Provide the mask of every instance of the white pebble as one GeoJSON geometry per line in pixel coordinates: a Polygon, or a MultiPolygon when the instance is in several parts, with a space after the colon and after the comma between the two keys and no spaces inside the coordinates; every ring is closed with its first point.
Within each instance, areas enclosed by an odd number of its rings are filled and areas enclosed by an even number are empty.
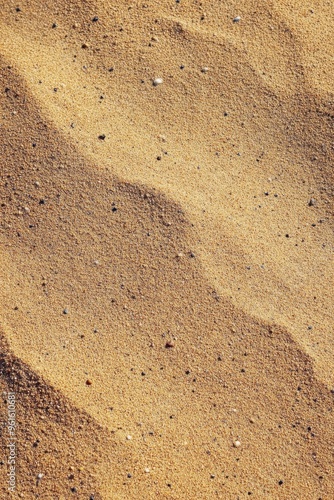
{"type": "Polygon", "coordinates": [[[40,472],[37,476],[37,479],[40,480],[42,479],[44,475],[41,473],[40,472]]]}
{"type": "Polygon", "coordinates": [[[208,67],[205,67],[201,68],[201,70],[202,73],[206,73],[210,70],[209,69],[208,67]]]}
{"type": "Polygon", "coordinates": [[[153,81],[153,86],[157,86],[163,83],[163,79],[159,77],[157,79],[156,77],[153,81]]]}
{"type": "Polygon", "coordinates": [[[239,447],[241,446],[241,442],[238,440],[237,439],[234,443],[234,447],[238,448],[239,447]]]}
{"type": "Polygon", "coordinates": [[[145,470],[144,468],[145,473],[150,473],[150,469],[146,467],[145,470]]]}
{"type": "Polygon", "coordinates": [[[126,438],[127,440],[131,440],[132,438],[132,436],[131,435],[127,435],[126,438]]]}
{"type": "Polygon", "coordinates": [[[233,20],[234,23],[238,23],[241,19],[241,17],[240,16],[236,16],[233,20]]]}

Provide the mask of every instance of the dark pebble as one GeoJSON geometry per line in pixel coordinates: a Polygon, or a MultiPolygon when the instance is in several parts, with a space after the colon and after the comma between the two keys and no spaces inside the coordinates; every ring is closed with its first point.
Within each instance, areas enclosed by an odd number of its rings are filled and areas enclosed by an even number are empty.
{"type": "Polygon", "coordinates": [[[105,140],[106,136],[105,134],[102,134],[97,137],[101,140],[105,140]]]}
{"type": "Polygon", "coordinates": [[[92,22],[97,22],[99,20],[98,16],[95,16],[92,18],[92,22]]]}

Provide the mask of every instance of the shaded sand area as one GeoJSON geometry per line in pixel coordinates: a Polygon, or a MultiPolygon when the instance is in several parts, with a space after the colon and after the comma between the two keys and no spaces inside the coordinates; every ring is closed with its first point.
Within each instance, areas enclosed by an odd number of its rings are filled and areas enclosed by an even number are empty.
{"type": "Polygon", "coordinates": [[[37,1],[3,2],[0,26],[1,272],[0,302],[1,448],[0,460],[1,498],[82,499],[245,499],[330,500],[334,498],[333,351],[333,70],[333,7],[329,2],[275,1],[181,1],[112,2],[37,1]],[[16,491],[12,495],[7,488],[7,390],[16,394],[16,491]]]}

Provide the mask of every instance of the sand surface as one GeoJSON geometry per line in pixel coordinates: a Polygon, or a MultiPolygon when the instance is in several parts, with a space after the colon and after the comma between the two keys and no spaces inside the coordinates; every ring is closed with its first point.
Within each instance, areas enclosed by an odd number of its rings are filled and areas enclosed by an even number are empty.
{"type": "Polygon", "coordinates": [[[240,499],[333,500],[334,496],[333,202],[334,34],[332,1],[274,0],[179,0],[109,1],[77,0],[2,0],[0,27],[1,278],[0,369],[1,401],[0,498],[113,500],[152,499],[240,499]],[[8,390],[16,394],[16,490],[8,492],[8,390]]]}

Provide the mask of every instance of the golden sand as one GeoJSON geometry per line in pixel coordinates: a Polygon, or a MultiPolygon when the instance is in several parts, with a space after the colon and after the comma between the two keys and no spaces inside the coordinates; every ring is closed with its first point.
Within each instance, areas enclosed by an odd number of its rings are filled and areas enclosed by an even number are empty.
{"type": "Polygon", "coordinates": [[[114,500],[149,499],[243,499],[330,500],[334,499],[333,338],[333,121],[334,27],[332,2],[316,0],[309,4],[302,1],[166,1],[23,0],[2,2],[0,28],[1,274],[1,435],[0,476],[1,498],[114,500]],[[8,391],[16,393],[15,493],[8,492],[8,391]]]}

